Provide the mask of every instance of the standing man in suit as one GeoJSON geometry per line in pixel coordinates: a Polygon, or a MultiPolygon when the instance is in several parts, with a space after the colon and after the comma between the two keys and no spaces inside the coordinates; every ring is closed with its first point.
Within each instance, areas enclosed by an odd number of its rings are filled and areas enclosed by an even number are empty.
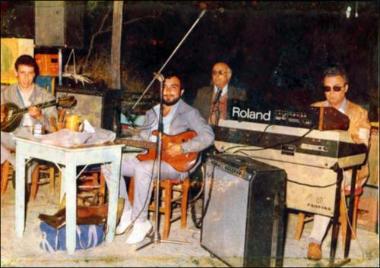
{"type": "Polygon", "coordinates": [[[198,109],[203,117],[207,118],[209,123],[217,126],[219,119],[229,119],[228,111],[229,107],[227,106],[233,101],[246,101],[247,98],[245,90],[238,89],[234,87],[229,84],[232,76],[232,70],[226,63],[222,62],[218,62],[213,65],[211,76],[211,85],[209,86],[198,89],[197,94],[195,98],[193,103],[194,107],[198,109]]]}
{"type": "MultiPolygon", "coordinates": [[[[348,131],[352,139],[356,143],[362,143],[368,146],[369,138],[370,125],[367,111],[360,106],[348,100],[346,97],[349,87],[347,74],[341,66],[337,65],[326,68],[323,74],[323,89],[325,93],[326,100],[314,103],[311,105],[317,107],[333,107],[345,114],[349,117],[350,123],[348,131]]],[[[314,260],[320,260],[322,257],[321,244],[327,230],[331,218],[329,217],[315,214],[314,216],[313,227],[310,235],[307,256],[308,258],[314,260]]],[[[368,177],[368,164],[364,164],[357,173],[356,183],[356,187],[362,187],[368,177]]],[[[351,171],[344,171],[344,177],[350,180],[343,180],[344,184],[342,188],[348,190],[350,185],[351,171]]]]}
{"type": "MultiPolygon", "coordinates": [[[[164,80],[163,95],[163,133],[170,135],[176,135],[189,130],[195,131],[197,136],[180,144],[174,143],[167,146],[165,153],[174,159],[181,154],[193,152],[200,152],[214,143],[214,134],[212,129],[201,115],[198,110],[185,103],[181,98],[184,92],[180,78],[176,75],[170,75],[164,80]]],[[[129,201],[125,182],[122,180],[120,184],[120,197],[125,199],[124,209],[119,223],[116,229],[116,234],[122,234],[134,222],[132,231],[128,237],[126,243],[133,244],[141,242],[152,229],[152,225],[148,219],[148,207],[152,189],[152,180],[156,176],[157,162],[155,165],[155,160],[149,160],[139,161],[136,157],[123,160],[121,171],[122,176],[134,177],[134,199],[132,207],[129,201]]],[[[141,140],[151,141],[155,142],[157,137],[151,132],[158,129],[159,105],[157,105],[146,112],[145,121],[139,134],[141,140]]],[[[161,160],[161,178],[172,179],[183,179],[187,177],[189,173],[195,170],[196,165],[189,170],[184,172],[179,171],[174,168],[167,162],[161,160]]],[[[103,173],[106,178],[110,175],[106,166],[103,166],[103,173]]]]}

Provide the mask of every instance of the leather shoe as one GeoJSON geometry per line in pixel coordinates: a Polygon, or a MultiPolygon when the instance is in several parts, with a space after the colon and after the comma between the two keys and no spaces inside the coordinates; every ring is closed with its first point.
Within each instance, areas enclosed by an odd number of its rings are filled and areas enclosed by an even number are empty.
{"type": "Polygon", "coordinates": [[[119,223],[117,227],[116,228],[115,233],[116,235],[120,235],[124,233],[131,224],[132,222],[132,210],[128,210],[128,211],[122,213],[122,215],[119,223]]]}
{"type": "Polygon", "coordinates": [[[128,244],[136,244],[144,240],[145,237],[150,233],[152,229],[152,224],[150,223],[151,222],[147,220],[143,222],[136,222],[133,227],[132,231],[126,242],[128,244]]]}
{"type": "Polygon", "coordinates": [[[311,260],[320,260],[322,258],[321,245],[313,242],[310,242],[308,246],[307,258],[311,260]]]}

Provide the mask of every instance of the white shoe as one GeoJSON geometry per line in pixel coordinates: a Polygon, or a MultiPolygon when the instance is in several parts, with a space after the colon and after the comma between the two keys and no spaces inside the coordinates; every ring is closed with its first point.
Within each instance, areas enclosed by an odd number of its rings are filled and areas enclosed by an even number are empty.
{"type": "Polygon", "coordinates": [[[135,222],[131,233],[126,241],[127,244],[135,244],[140,242],[144,240],[145,237],[149,234],[152,229],[152,224],[150,223],[151,222],[147,220],[143,222],[135,222]]]}
{"type": "Polygon", "coordinates": [[[128,210],[128,211],[122,213],[122,215],[119,223],[114,234],[119,235],[123,234],[130,225],[132,222],[132,210],[128,210]]]}

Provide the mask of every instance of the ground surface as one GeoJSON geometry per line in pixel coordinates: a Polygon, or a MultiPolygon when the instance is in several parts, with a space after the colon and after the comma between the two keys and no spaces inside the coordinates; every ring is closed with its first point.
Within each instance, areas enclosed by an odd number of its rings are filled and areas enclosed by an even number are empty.
{"type": "MultiPolygon", "coordinates": [[[[189,216],[187,229],[179,229],[179,220],[173,223],[169,238],[174,240],[187,241],[187,244],[174,244],[168,243],[152,244],[138,251],[132,246],[125,244],[126,236],[116,236],[112,243],[104,243],[95,248],[76,251],[74,255],[69,255],[65,252],[47,253],[40,249],[41,233],[39,227],[40,222],[38,218],[39,213],[53,214],[57,209],[56,197],[49,195],[48,185],[40,187],[36,201],[28,203],[26,227],[24,235],[21,239],[16,238],[14,228],[14,191],[11,186],[1,198],[1,266],[56,266],[71,267],[112,266],[179,267],[228,267],[217,258],[212,258],[209,252],[200,246],[200,230],[194,226],[189,216]]],[[[307,243],[306,239],[312,224],[306,224],[301,240],[293,240],[295,225],[295,214],[290,214],[286,239],[284,267],[297,267],[301,266],[313,267],[328,266],[328,259],[330,247],[331,228],[323,244],[323,251],[324,259],[318,262],[309,261],[305,258],[307,243]]],[[[379,263],[379,241],[378,234],[358,229],[358,240],[352,240],[350,254],[351,262],[345,266],[355,267],[377,267],[379,263]]],[[[337,250],[336,259],[340,260],[344,254],[339,240],[337,250]]]]}

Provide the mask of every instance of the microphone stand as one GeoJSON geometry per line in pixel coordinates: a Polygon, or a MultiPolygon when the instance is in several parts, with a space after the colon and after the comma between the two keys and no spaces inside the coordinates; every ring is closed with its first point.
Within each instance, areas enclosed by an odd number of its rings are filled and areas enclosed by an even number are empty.
{"type": "Polygon", "coordinates": [[[197,19],[193,24],[189,30],[178,44],[176,47],[165,62],[160,69],[156,72],[154,77],[150,82],[141,95],[137,100],[133,106],[132,106],[131,110],[134,110],[135,108],[152,85],[153,85],[154,81],[157,77],[157,76],[161,75],[161,73],[171,59],[182,44],[193,29],[203,16],[206,12],[206,10],[203,10],[200,14],[197,19]]]}
{"type": "Polygon", "coordinates": [[[136,249],[136,251],[141,249],[151,244],[156,244],[164,242],[168,243],[183,244],[190,242],[171,240],[164,240],[160,239],[159,228],[159,222],[160,216],[159,212],[160,196],[160,189],[159,184],[161,180],[161,169],[162,147],[163,121],[163,85],[164,79],[163,75],[155,73],[155,79],[159,80],[160,84],[160,100],[158,120],[158,132],[156,146],[156,154],[157,152],[155,164],[156,168],[152,169],[157,171],[155,178],[155,184],[156,186],[154,194],[155,210],[155,220],[154,233],[152,237],[150,237],[151,240],[147,243],[136,249]]]}
{"type": "Polygon", "coordinates": [[[135,107],[141,100],[156,79],[160,81],[160,103],[158,121],[158,131],[156,147],[156,160],[155,164],[158,165],[156,178],[155,183],[156,183],[155,200],[155,222],[154,233],[153,237],[150,242],[136,249],[139,250],[153,243],[156,244],[163,242],[181,244],[190,243],[185,241],[165,240],[161,240],[159,233],[159,222],[160,214],[159,216],[160,191],[160,187],[159,183],[161,179],[161,167],[162,145],[163,123],[163,86],[164,78],[161,73],[169,61],[181,45],[204,14],[205,14],[206,10],[203,10],[188,32],[185,35],[166,61],[159,70],[159,71],[154,73],[154,77],[135,104],[132,106],[132,111],[135,107]]]}

